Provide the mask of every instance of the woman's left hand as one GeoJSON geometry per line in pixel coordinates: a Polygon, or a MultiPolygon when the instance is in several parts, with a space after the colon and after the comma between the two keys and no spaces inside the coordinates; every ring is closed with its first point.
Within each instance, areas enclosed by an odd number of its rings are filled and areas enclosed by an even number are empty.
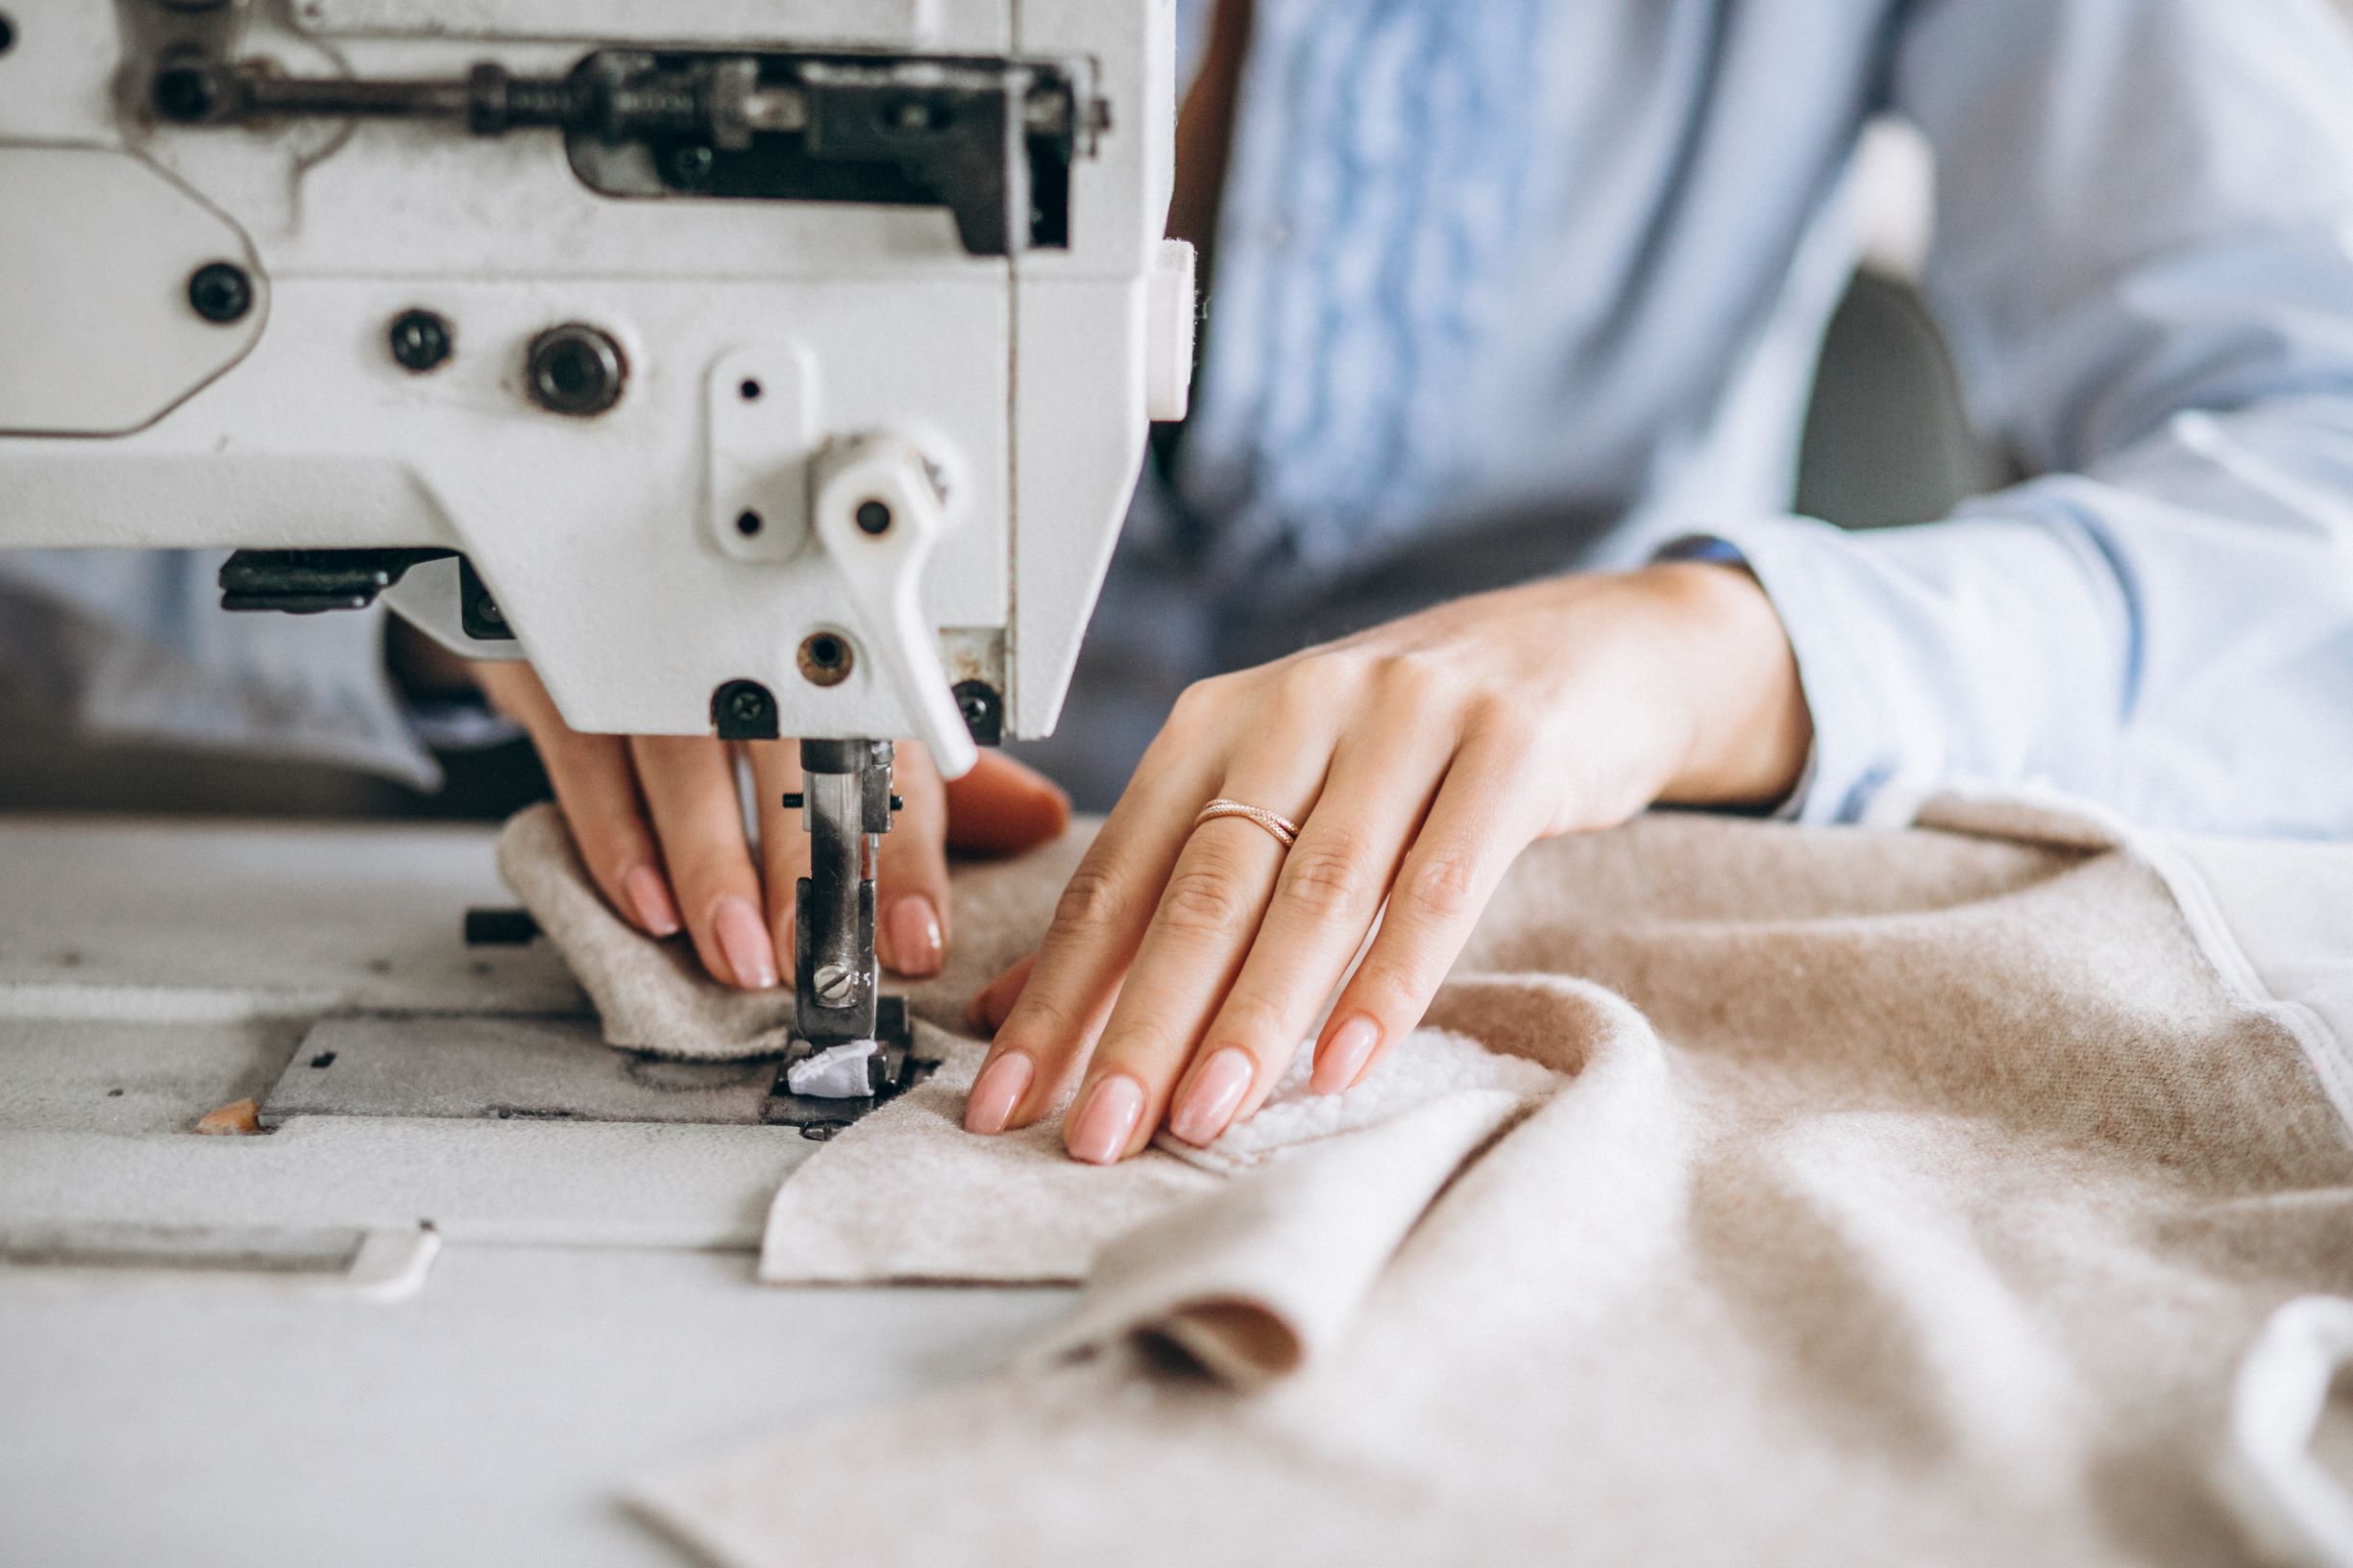
{"type": "Polygon", "coordinates": [[[1763,590],[1739,567],[1678,562],[1624,575],[1562,578],[1468,599],[1266,666],[1204,681],[1185,693],[1064,894],[1041,951],[983,991],[973,1012],[998,1034],[967,1105],[967,1128],[989,1135],[1045,1117],[1077,1083],[1064,1138],[1075,1158],[1110,1164],[1141,1150],[1164,1121],[1178,1139],[1203,1145],[1256,1110],[1288,1064],[1386,902],[1381,930],[1316,1042],[1312,1088],[1328,1094],[1354,1085],[1382,1051],[1415,1027],[1509,863],[1534,839],[1626,821],[1654,801],[1772,803],[1795,788],[1812,735],[1790,646],[1763,590]],[[1293,847],[1245,819],[1193,823],[1205,804],[1220,796],[1265,808],[1301,826],[1293,847]]]}

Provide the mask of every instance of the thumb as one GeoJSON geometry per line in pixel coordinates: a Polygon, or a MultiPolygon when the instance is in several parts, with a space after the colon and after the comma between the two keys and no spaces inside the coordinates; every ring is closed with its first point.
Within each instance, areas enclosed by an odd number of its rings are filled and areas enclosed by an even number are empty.
{"type": "Polygon", "coordinates": [[[1021,852],[1058,837],[1068,825],[1072,808],[1067,795],[1043,774],[999,752],[983,750],[976,766],[965,777],[946,783],[947,845],[957,850],[985,855],[1007,855],[1021,852]]]}

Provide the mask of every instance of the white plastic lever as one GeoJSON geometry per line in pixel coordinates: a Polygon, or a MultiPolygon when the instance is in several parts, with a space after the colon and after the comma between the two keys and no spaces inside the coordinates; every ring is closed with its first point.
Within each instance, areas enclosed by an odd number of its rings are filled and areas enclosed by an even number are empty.
{"type": "Polygon", "coordinates": [[[922,571],[946,523],[943,499],[920,451],[901,439],[877,434],[834,443],[812,467],[812,513],[817,538],[843,579],[865,632],[868,653],[885,667],[919,739],[926,745],[944,778],[960,778],[977,763],[976,747],[953,697],[933,631],[923,614],[920,592],[922,571]]]}

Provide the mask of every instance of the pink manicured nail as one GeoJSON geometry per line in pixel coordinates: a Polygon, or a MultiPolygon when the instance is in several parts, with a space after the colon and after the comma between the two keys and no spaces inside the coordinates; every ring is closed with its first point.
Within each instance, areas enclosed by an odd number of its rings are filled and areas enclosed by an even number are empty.
{"type": "Polygon", "coordinates": [[[912,978],[926,978],[938,974],[942,968],[944,942],[940,918],[930,898],[912,894],[894,903],[887,918],[888,939],[893,968],[899,973],[912,978]]]}
{"type": "Polygon", "coordinates": [[[1207,1146],[1226,1130],[1255,1079],[1255,1063],[1240,1049],[1229,1048],[1218,1051],[1205,1064],[1170,1119],[1170,1131],[1180,1139],[1196,1146],[1207,1146]]]}
{"type": "Polygon", "coordinates": [[[1102,1165],[1115,1163],[1123,1156],[1143,1110],[1144,1094],[1137,1081],[1122,1075],[1111,1075],[1099,1082],[1072,1119],[1065,1139],[1069,1154],[1080,1161],[1102,1165]]]}
{"type": "Polygon", "coordinates": [[[1353,1086],[1381,1042],[1381,1030],[1375,1021],[1361,1014],[1350,1017],[1331,1036],[1315,1065],[1310,1084],[1314,1092],[1330,1095],[1341,1092],[1353,1086]]]}
{"type": "Polygon", "coordinates": [[[772,990],[778,983],[774,951],[771,937],[759,914],[748,901],[738,896],[722,899],[714,908],[713,924],[718,945],[732,969],[737,986],[748,990],[772,990]]]}
{"type": "Polygon", "coordinates": [[[681,928],[681,921],[663,877],[651,866],[640,865],[630,869],[623,878],[624,890],[642,925],[654,936],[665,938],[676,935],[681,928]]]}
{"type": "Polygon", "coordinates": [[[1004,1131],[1034,1077],[1034,1064],[1028,1055],[1011,1051],[987,1064],[977,1079],[968,1096],[965,1125],[968,1132],[993,1137],[1004,1131]]]}

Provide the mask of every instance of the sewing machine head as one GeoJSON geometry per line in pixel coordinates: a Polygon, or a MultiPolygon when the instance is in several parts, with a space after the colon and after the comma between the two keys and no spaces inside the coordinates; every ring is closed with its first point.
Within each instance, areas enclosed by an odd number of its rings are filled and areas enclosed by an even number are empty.
{"type": "MultiPolygon", "coordinates": [[[[243,547],[222,576],[230,607],[310,611],[385,600],[448,647],[474,658],[529,657],[571,724],[586,731],[924,740],[951,777],[969,766],[973,743],[1052,729],[1153,419],[1182,415],[1191,360],[1191,255],[1161,238],[1170,184],[1174,0],[10,0],[0,76],[0,546],[243,547]]],[[[810,818],[877,796],[869,780],[845,794],[811,774],[810,818]]],[[[887,769],[888,747],[832,747],[816,763],[887,769]]]]}

